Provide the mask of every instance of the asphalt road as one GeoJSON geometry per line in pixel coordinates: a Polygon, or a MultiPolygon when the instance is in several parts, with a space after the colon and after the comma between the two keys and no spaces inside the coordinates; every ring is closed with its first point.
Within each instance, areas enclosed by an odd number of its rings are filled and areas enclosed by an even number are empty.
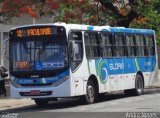
{"type": "Polygon", "coordinates": [[[64,118],[62,117],[69,118],[86,118],[90,117],[95,118],[113,118],[111,117],[116,118],[116,117],[123,118],[130,118],[134,117],[135,118],[139,118],[139,116],[142,116],[146,118],[150,117],[151,118],[160,118],[160,88],[155,88],[151,89],[145,89],[145,91],[144,95],[140,96],[125,96],[123,92],[122,91],[114,93],[106,94],[106,96],[98,102],[94,104],[88,105],[84,105],[80,102],[79,98],[73,98],[59,99],[58,101],[50,102],[48,106],[41,108],[36,106],[35,104],[23,107],[11,109],[0,111],[1,112],[0,117],[5,117],[5,115],[18,115],[19,117],[30,118],[34,117],[35,118],[41,118],[45,117],[46,118],[50,117],[57,118],[64,118]],[[148,113],[149,111],[149,114],[145,114],[148,113]]]}

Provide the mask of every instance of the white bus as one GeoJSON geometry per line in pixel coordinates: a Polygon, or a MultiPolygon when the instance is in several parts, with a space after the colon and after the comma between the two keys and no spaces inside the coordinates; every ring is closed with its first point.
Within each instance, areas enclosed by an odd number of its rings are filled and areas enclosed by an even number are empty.
{"type": "Polygon", "coordinates": [[[125,94],[139,95],[143,94],[144,87],[149,86],[154,81],[158,79],[158,66],[156,46],[155,33],[153,30],[141,29],[135,29],[119,27],[99,26],[95,26],[75,24],[56,23],[52,24],[44,24],[24,26],[11,29],[9,33],[9,60],[11,80],[10,89],[12,98],[32,98],[36,104],[42,106],[47,105],[49,100],[53,100],[57,98],[72,97],[79,96],[85,103],[90,104],[95,102],[99,96],[107,92],[120,90],[124,90],[125,94]]]}

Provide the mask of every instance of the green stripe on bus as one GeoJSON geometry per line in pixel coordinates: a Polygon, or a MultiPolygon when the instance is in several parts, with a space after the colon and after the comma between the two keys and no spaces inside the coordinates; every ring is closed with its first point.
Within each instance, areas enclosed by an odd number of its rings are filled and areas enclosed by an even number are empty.
{"type": "Polygon", "coordinates": [[[136,66],[138,71],[140,71],[140,67],[137,59],[136,57],[135,60],[136,66]]]}

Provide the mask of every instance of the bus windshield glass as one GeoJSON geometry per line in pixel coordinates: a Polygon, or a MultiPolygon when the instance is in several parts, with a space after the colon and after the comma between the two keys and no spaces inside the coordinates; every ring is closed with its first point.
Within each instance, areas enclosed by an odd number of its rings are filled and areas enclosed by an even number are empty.
{"type": "Polygon", "coordinates": [[[67,53],[67,46],[66,39],[52,39],[46,40],[46,37],[45,40],[41,40],[35,41],[32,40],[28,41],[13,41],[11,47],[13,48],[11,49],[12,55],[12,59],[13,71],[40,71],[49,70],[62,69],[66,67],[68,62],[67,53]]]}

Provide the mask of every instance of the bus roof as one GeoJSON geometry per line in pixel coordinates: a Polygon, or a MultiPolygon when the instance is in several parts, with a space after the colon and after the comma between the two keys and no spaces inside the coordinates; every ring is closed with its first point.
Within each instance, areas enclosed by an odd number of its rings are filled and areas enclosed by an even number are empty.
{"type": "Polygon", "coordinates": [[[66,29],[71,30],[79,30],[94,31],[98,31],[111,32],[115,32],[130,33],[134,33],[145,34],[143,33],[148,34],[154,34],[155,32],[154,30],[148,29],[140,29],[132,28],[118,27],[102,26],[94,26],[82,24],[67,24],[62,22],[58,22],[56,23],[40,24],[35,24],[20,26],[10,29],[12,30],[20,28],[23,28],[33,26],[64,26],[66,29]]]}

